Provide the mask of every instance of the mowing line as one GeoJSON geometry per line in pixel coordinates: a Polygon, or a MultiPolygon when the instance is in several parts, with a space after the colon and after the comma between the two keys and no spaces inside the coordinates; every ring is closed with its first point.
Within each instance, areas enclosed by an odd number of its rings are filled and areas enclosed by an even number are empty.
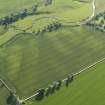
{"type": "MultiPolygon", "coordinates": [[[[91,68],[104,61],[105,59],[105,58],[101,58],[103,59],[100,59],[96,62],[88,66],[76,73],[73,73],[74,76],[76,76],[87,70],[91,68]]],[[[29,97],[22,100],[18,99],[20,104],[21,103],[28,101],[26,100],[29,100],[37,95],[38,93],[35,94],[29,97]]],[[[64,81],[68,78],[66,78],[62,80],[62,82],[66,82],[64,81]]]]}
{"type": "MultiPolygon", "coordinates": [[[[89,18],[84,21],[80,22],[77,22],[73,24],[74,23],[72,23],[67,24],[71,26],[76,25],[80,25],[78,26],[83,25],[85,24],[92,19],[95,15],[95,9],[96,11],[95,2],[97,0],[93,0],[92,5],[93,9],[93,13],[92,14],[89,18]]],[[[76,73],[72,74],[75,76],[78,75],[88,69],[103,61],[105,60],[105,58],[101,59],[94,63],[89,66],[88,66],[85,68],[76,73]]],[[[17,99],[19,102],[20,103],[24,102],[36,96],[38,93],[35,94],[25,99],[21,100],[20,101],[19,96],[17,99]]],[[[9,88],[5,82],[1,79],[0,80],[4,85],[7,89],[8,91],[12,91],[13,90],[9,88]]],[[[41,17],[44,18],[52,18],[55,19],[53,17],[41,17]]],[[[68,78],[62,80],[64,83],[64,81],[68,78]]],[[[35,24],[34,22],[32,26],[35,24]]],[[[68,25],[65,23],[64,23],[64,24],[68,25]]],[[[57,18],[57,20],[58,20],[58,19],[57,18]]]]}

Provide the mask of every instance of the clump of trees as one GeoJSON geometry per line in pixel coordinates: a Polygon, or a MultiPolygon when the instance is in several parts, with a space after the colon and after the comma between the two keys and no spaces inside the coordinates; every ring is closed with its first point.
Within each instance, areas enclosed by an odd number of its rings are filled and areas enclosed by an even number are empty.
{"type": "Polygon", "coordinates": [[[46,32],[52,32],[58,30],[62,25],[62,24],[58,22],[53,22],[55,23],[50,24],[42,29],[37,31],[38,32],[33,31],[32,33],[36,35],[36,36],[42,33],[42,34],[46,32]]]}
{"type": "Polygon", "coordinates": [[[31,7],[33,8],[27,9],[21,10],[21,11],[17,13],[13,13],[8,16],[6,16],[1,19],[0,20],[0,25],[6,26],[4,27],[6,28],[9,24],[13,24],[11,23],[18,21],[19,19],[23,19],[28,16],[31,15],[33,15],[37,13],[37,11],[38,5],[34,5],[34,6],[31,7]]]}
{"type": "Polygon", "coordinates": [[[62,82],[60,79],[59,81],[55,82],[51,85],[50,84],[46,90],[46,91],[45,95],[48,96],[53,94],[54,92],[55,94],[55,91],[60,89],[62,82]]]}
{"type": "Polygon", "coordinates": [[[105,12],[100,12],[102,13],[98,13],[93,19],[90,19],[92,20],[88,22],[87,25],[90,26],[94,27],[96,30],[100,30],[101,32],[105,32],[105,12]]]}
{"type": "Polygon", "coordinates": [[[52,4],[53,0],[44,0],[44,5],[47,6],[52,4]]]}
{"type": "Polygon", "coordinates": [[[47,97],[53,94],[57,91],[60,90],[61,87],[63,82],[64,82],[66,87],[68,87],[71,82],[72,84],[72,82],[74,79],[74,74],[70,74],[70,76],[69,74],[65,80],[60,80],[55,82],[50,85],[45,89],[41,89],[37,91],[37,95],[35,96],[35,100],[40,101],[46,96],[47,97]]]}

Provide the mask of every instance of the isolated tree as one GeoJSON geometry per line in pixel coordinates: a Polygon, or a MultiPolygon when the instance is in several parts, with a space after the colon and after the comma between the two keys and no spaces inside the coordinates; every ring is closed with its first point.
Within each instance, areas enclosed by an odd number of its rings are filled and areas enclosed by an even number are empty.
{"type": "Polygon", "coordinates": [[[102,19],[100,23],[102,24],[100,25],[104,25],[104,19],[102,19]]]}

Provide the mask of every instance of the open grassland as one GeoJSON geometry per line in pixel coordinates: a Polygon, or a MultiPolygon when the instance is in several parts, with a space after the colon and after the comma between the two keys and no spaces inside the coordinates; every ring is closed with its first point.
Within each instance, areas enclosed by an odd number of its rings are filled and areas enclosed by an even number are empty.
{"type": "Polygon", "coordinates": [[[46,12],[48,12],[50,17],[51,16],[58,18],[58,19],[63,21],[66,22],[74,22],[79,21],[86,18],[92,14],[92,3],[90,2],[86,3],[78,2],[80,1],[66,0],[68,1],[60,0],[55,0],[53,4],[45,8],[42,7],[39,11],[46,12]]]}
{"type": "Polygon", "coordinates": [[[6,16],[11,14],[9,13],[14,13],[19,11],[20,10],[24,9],[25,8],[29,8],[33,5],[38,4],[36,3],[40,0],[0,0],[0,18],[6,16]]]}
{"type": "Polygon", "coordinates": [[[94,67],[90,68],[89,71],[86,71],[77,76],[76,77],[73,83],[67,88],[64,86],[61,88],[61,90],[52,95],[40,102],[32,102],[34,103],[30,102],[26,104],[29,105],[104,105],[105,103],[105,92],[104,94],[105,88],[104,82],[105,80],[105,61],[98,64],[94,67]]]}
{"type": "Polygon", "coordinates": [[[58,80],[64,78],[69,74],[67,73],[76,72],[82,69],[92,63],[97,61],[100,57],[101,58],[105,57],[105,35],[102,33],[88,27],[79,27],[75,29],[75,28],[65,27],[62,28],[55,32],[43,34],[36,37],[27,35],[27,37],[22,37],[18,40],[13,43],[8,43],[6,48],[3,48],[1,52],[2,52],[2,59],[0,59],[0,72],[6,77],[8,81],[10,81],[17,90],[18,94],[21,96],[28,96],[32,94],[39,88],[41,87],[45,87],[49,84],[53,82],[54,80],[58,80]]]}

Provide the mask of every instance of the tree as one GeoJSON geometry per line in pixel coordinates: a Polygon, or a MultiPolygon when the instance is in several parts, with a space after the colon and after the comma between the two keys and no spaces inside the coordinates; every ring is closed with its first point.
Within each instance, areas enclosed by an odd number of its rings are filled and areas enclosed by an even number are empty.
{"type": "Polygon", "coordinates": [[[44,5],[47,6],[52,4],[52,0],[44,0],[44,5]]]}
{"type": "Polygon", "coordinates": [[[25,9],[21,12],[20,13],[20,18],[23,19],[28,15],[28,11],[29,10],[25,9]]]}
{"type": "Polygon", "coordinates": [[[62,84],[62,81],[60,79],[58,82],[57,80],[56,89],[57,90],[59,90],[62,84]]]}
{"type": "Polygon", "coordinates": [[[43,99],[44,97],[45,89],[42,89],[38,90],[37,94],[38,93],[35,97],[36,100],[39,101],[43,99]]]}
{"type": "Polygon", "coordinates": [[[32,8],[32,14],[35,14],[37,11],[38,5],[34,5],[32,8]]]}
{"type": "Polygon", "coordinates": [[[45,95],[48,96],[50,95],[51,91],[51,87],[49,86],[46,90],[46,91],[45,95]]]}
{"type": "Polygon", "coordinates": [[[8,105],[17,105],[18,102],[16,97],[15,97],[13,92],[10,92],[9,96],[7,97],[6,101],[8,105]]]}
{"type": "Polygon", "coordinates": [[[56,84],[54,83],[55,84],[51,85],[51,94],[53,94],[54,93],[56,88],[56,84]]]}
{"type": "Polygon", "coordinates": [[[68,76],[66,79],[65,84],[68,88],[69,84],[70,83],[74,80],[74,74],[70,74],[72,75],[68,75],[68,76]]]}
{"type": "Polygon", "coordinates": [[[65,81],[66,88],[67,86],[68,88],[69,84],[70,77],[68,76],[65,81]]]}

